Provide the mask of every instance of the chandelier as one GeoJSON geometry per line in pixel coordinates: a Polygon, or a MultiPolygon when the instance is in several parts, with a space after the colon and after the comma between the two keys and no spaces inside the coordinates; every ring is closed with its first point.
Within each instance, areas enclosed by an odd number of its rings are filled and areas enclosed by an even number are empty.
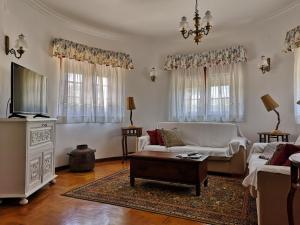
{"type": "Polygon", "coordinates": [[[208,35],[212,27],[211,24],[212,16],[210,11],[208,9],[206,12],[204,17],[201,22],[201,17],[199,16],[198,5],[198,0],[196,0],[195,9],[195,15],[193,19],[195,24],[195,30],[189,29],[189,25],[186,17],[184,15],[181,19],[180,26],[180,31],[184,39],[185,38],[186,39],[192,35],[194,35],[194,40],[196,43],[198,45],[204,35],[208,35]]]}

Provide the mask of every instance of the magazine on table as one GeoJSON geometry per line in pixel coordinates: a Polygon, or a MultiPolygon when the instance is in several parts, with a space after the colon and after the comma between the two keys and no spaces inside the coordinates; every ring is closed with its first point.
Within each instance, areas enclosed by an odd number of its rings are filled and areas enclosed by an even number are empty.
{"type": "Polygon", "coordinates": [[[176,156],[176,157],[184,159],[200,159],[204,156],[202,154],[195,152],[192,152],[188,153],[181,153],[177,155],[176,156]]]}

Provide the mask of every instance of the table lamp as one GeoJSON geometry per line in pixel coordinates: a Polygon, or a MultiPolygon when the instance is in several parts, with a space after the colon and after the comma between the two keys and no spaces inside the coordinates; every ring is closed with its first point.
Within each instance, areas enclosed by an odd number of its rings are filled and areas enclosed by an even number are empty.
{"type": "Polygon", "coordinates": [[[276,113],[277,117],[277,123],[275,129],[270,133],[275,134],[283,133],[279,130],[278,130],[280,122],[280,115],[278,111],[275,109],[280,106],[279,105],[269,94],[267,94],[263,96],[262,95],[261,99],[265,107],[268,112],[273,111],[276,113]]]}
{"type": "Polygon", "coordinates": [[[134,98],[132,97],[127,97],[127,110],[130,110],[130,117],[131,127],[133,127],[132,114],[132,110],[135,110],[136,109],[134,101],[134,98]]]}

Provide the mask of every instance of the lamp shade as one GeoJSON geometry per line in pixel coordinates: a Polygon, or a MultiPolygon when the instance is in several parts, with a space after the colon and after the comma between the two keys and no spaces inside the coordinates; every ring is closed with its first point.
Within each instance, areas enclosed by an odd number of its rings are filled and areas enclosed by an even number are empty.
{"type": "Polygon", "coordinates": [[[25,36],[22,34],[21,33],[18,37],[18,39],[16,41],[15,47],[16,49],[23,48],[23,50],[28,50],[28,46],[26,40],[25,41],[25,36]]]}
{"type": "Polygon", "coordinates": [[[135,110],[136,109],[134,101],[134,98],[132,97],[127,97],[127,110],[135,110]]]}
{"type": "Polygon", "coordinates": [[[267,94],[263,96],[262,95],[261,99],[265,107],[268,112],[273,110],[277,108],[278,106],[279,108],[279,104],[275,101],[274,100],[269,94],[267,94]]]}

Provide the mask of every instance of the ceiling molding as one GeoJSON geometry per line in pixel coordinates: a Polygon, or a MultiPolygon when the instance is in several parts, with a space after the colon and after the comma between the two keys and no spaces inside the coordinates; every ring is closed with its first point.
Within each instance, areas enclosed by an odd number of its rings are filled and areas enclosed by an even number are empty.
{"type": "MultiPolygon", "coordinates": [[[[135,34],[123,33],[106,29],[96,28],[98,27],[88,25],[87,23],[83,23],[79,21],[70,18],[58,12],[54,9],[50,7],[46,4],[39,0],[25,0],[24,2],[32,8],[44,15],[49,16],[58,20],[69,27],[70,29],[84,33],[89,35],[98,37],[110,40],[119,40],[130,37],[137,37],[137,36],[145,38],[150,38],[152,39],[156,37],[151,36],[141,35],[135,34]]],[[[300,2],[299,0],[295,0],[286,6],[271,13],[269,15],[263,16],[257,19],[246,22],[240,25],[254,24],[258,22],[262,22],[267,21],[282,15],[299,6],[300,2]]]]}
{"type": "Polygon", "coordinates": [[[298,0],[296,0],[292,2],[288,5],[280,9],[278,9],[278,10],[263,18],[262,20],[270,20],[283,14],[284,14],[297,7],[300,6],[300,1],[298,0]]]}
{"type": "Polygon", "coordinates": [[[70,19],[70,18],[63,15],[50,7],[49,7],[44,3],[38,0],[25,0],[24,2],[32,8],[36,10],[40,13],[46,16],[50,16],[58,20],[69,27],[70,29],[84,33],[89,35],[98,37],[110,40],[119,40],[125,37],[129,36],[124,34],[119,33],[94,27],[84,23],[70,19]]]}

